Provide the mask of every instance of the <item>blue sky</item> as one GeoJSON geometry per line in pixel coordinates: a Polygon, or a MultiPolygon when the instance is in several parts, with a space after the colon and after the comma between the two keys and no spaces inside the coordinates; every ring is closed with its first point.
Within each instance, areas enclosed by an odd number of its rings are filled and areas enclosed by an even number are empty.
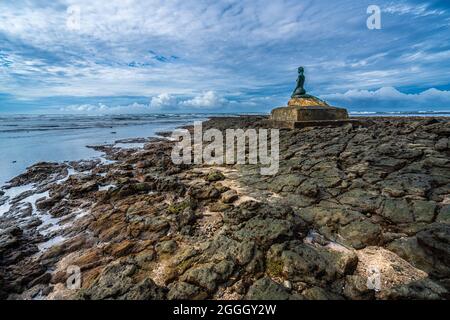
{"type": "Polygon", "coordinates": [[[423,1],[351,0],[278,1],[274,0],[224,1],[144,1],[122,0],[95,1],[89,0],[44,1],[2,0],[0,4],[0,112],[76,113],[143,112],[264,112],[286,103],[295,85],[297,66],[306,66],[307,92],[354,111],[387,110],[450,110],[450,2],[446,0],[423,1]],[[369,30],[366,25],[368,5],[378,5],[381,9],[381,30],[369,30]],[[81,14],[79,24],[72,23],[77,11],[81,14]]]}

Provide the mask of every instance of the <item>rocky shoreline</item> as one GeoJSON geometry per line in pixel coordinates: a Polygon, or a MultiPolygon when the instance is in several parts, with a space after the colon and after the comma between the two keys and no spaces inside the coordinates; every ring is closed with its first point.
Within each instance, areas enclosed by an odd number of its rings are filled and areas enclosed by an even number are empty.
{"type": "MultiPolygon", "coordinates": [[[[105,159],[60,163],[38,163],[13,180],[0,194],[0,299],[449,299],[450,284],[450,118],[366,118],[364,126],[350,124],[339,127],[306,128],[280,131],[280,170],[276,176],[261,176],[257,165],[173,165],[170,155],[174,141],[165,138],[139,139],[145,146],[141,149],[125,149],[110,145],[93,147],[105,154],[105,159]],[[66,284],[70,265],[81,269],[82,284],[79,290],[69,289],[66,284]],[[368,280],[378,275],[380,282],[377,288],[368,287],[368,280]]],[[[264,117],[213,118],[203,124],[203,128],[262,128],[268,125],[264,117]]]]}

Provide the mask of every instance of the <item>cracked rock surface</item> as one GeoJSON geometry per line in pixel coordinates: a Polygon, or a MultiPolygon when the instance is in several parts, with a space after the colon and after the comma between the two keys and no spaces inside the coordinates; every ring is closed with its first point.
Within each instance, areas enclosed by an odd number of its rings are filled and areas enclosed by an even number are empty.
{"type": "MultiPolygon", "coordinates": [[[[8,187],[0,193],[0,205],[4,212],[0,216],[0,298],[19,299],[356,299],[448,299],[450,284],[450,120],[418,118],[367,118],[365,126],[319,127],[280,131],[280,160],[278,174],[271,176],[261,176],[260,165],[173,165],[170,155],[174,142],[163,138],[153,139],[142,149],[123,149],[112,146],[95,146],[97,150],[104,152],[106,159],[63,163],[38,163],[11,181],[8,187]],[[68,266],[77,266],[82,274],[80,289],[67,288],[68,266]]],[[[203,129],[268,128],[264,118],[256,117],[214,118],[203,124],[203,129]]]]}

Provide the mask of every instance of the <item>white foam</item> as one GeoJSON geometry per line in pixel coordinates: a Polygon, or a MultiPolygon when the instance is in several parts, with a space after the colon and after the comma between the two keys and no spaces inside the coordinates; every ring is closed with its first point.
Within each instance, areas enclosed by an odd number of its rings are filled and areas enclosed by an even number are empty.
{"type": "Polygon", "coordinates": [[[39,250],[42,252],[43,251],[45,251],[51,247],[58,244],[62,243],[66,238],[60,235],[55,237],[54,237],[45,242],[41,243],[37,245],[39,250]]]}
{"type": "Polygon", "coordinates": [[[114,188],[117,186],[113,184],[110,184],[105,186],[100,186],[98,190],[101,191],[106,191],[112,188],[114,188]]]}
{"type": "Polygon", "coordinates": [[[20,203],[27,203],[27,202],[31,204],[33,210],[32,213],[33,215],[38,213],[37,210],[36,206],[36,202],[37,200],[45,197],[46,198],[50,197],[49,196],[49,192],[47,191],[45,191],[45,192],[33,194],[26,198],[20,201],[20,203]]]}
{"type": "Polygon", "coordinates": [[[304,243],[309,244],[314,244],[316,238],[322,236],[319,233],[314,230],[310,230],[308,233],[308,235],[303,239],[304,243]]]}
{"type": "MultiPolygon", "coordinates": [[[[21,208],[28,203],[32,206],[32,215],[25,219],[31,219],[38,216],[42,223],[37,229],[41,235],[47,236],[64,228],[64,225],[60,225],[63,218],[59,217],[54,217],[47,212],[43,212],[37,209],[36,202],[39,199],[49,197],[49,191],[32,194],[14,204],[21,208]]],[[[34,190],[34,184],[27,184],[27,185],[15,187],[8,189],[4,189],[5,193],[2,197],[6,197],[7,201],[0,207],[0,216],[9,211],[12,205],[10,201],[24,192],[34,190]]],[[[38,244],[39,251],[41,252],[45,251],[51,247],[60,243],[67,239],[64,236],[58,235],[46,241],[38,244]]],[[[66,176],[55,183],[60,184],[68,180],[70,176],[77,174],[77,171],[72,168],[68,168],[68,172],[66,176]]],[[[75,211],[75,219],[78,219],[88,214],[87,210],[78,209],[80,210],[75,211]]],[[[100,188],[107,190],[110,188],[116,186],[111,184],[100,188]]]]}
{"type": "Polygon", "coordinates": [[[136,143],[116,143],[115,146],[124,149],[143,149],[146,143],[138,142],[136,143]]]}
{"type": "Polygon", "coordinates": [[[336,242],[332,241],[325,246],[325,247],[333,251],[341,252],[345,253],[351,251],[351,250],[344,246],[336,242]]]}
{"type": "Polygon", "coordinates": [[[81,209],[77,211],[77,215],[75,216],[75,220],[79,219],[89,214],[89,211],[83,210],[82,211],[81,209]]]}
{"type": "Polygon", "coordinates": [[[5,193],[2,197],[6,197],[8,198],[6,202],[2,205],[0,207],[0,216],[9,211],[11,207],[11,200],[13,199],[24,192],[28,191],[33,190],[33,184],[29,184],[21,186],[20,186],[7,189],[3,189],[5,193]]]}
{"type": "Polygon", "coordinates": [[[45,300],[45,296],[43,294],[43,290],[39,290],[39,292],[31,298],[33,299],[31,300],[45,300]]]}
{"type": "Polygon", "coordinates": [[[109,164],[113,164],[117,162],[116,160],[111,160],[107,159],[104,157],[100,157],[101,162],[99,163],[101,164],[105,164],[105,165],[109,164]]]}
{"type": "Polygon", "coordinates": [[[61,184],[68,180],[70,176],[71,176],[77,173],[77,171],[71,167],[68,168],[68,173],[65,177],[61,179],[56,182],[57,184],[61,184]]]}
{"type": "MultiPolygon", "coordinates": [[[[346,247],[338,242],[327,239],[323,239],[326,241],[326,245],[320,245],[330,250],[334,251],[343,252],[347,252],[352,251],[346,247]]],[[[318,243],[318,239],[323,238],[321,234],[314,230],[310,230],[307,236],[303,239],[304,243],[312,245],[316,245],[318,243]]]]}
{"type": "Polygon", "coordinates": [[[47,235],[55,231],[61,230],[61,226],[59,224],[61,218],[55,218],[48,214],[45,214],[40,216],[42,223],[39,227],[38,231],[43,235],[47,235]]]}

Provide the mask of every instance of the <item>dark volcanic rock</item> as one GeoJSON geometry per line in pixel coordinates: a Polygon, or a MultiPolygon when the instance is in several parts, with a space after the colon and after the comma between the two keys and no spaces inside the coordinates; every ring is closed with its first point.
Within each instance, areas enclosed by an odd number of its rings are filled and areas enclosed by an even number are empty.
{"type": "MultiPolygon", "coordinates": [[[[447,299],[450,286],[450,197],[449,119],[411,118],[361,118],[363,125],[351,124],[338,127],[314,127],[280,131],[280,159],[278,172],[272,176],[261,176],[261,165],[176,165],[171,162],[171,153],[174,142],[167,139],[138,139],[147,142],[142,149],[123,149],[108,145],[94,147],[112,161],[88,160],[60,164],[39,162],[11,181],[11,187],[33,184],[34,188],[10,198],[0,191],[0,203],[10,209],[0,216],[0,298],[131,299],[312,299],[316,300],[361,299],[447,299]],[[66,290],[67,268],[72,265],[80,267],[83,277],[81,290],[66,290]],[[367,276],[371,266],[382,268],[383,290],[375,292],[367,287],[367,276]],[[47,195],[35,201],[39,194],[47,195]]],[[[202,128],[229,129],[269,128],[265,116],[212,118],[202,128]]]]}
{"type": "Polygon", "coordinates": [[[84,290],[80,294],[81,299],[88,299],[97,300],[101,299],[138,300],[160,300],[165,298],[165,290],[159,287],[150,279],[146,279],[136,284],[132,277],[136,271],[136,266],[132,264],[115,263],[105,268],[95,283],[90,287],[84,290]]]}
{"type": "Polygon", "coordinates": [[[252,300],[303,300],[303,298],[299,295],[294,294],[290,294],[288,290],[284,287],[270,279],[271,278],[264,277],[253,284],[250,288],[246,296],[247,299],[252,300]]]}

